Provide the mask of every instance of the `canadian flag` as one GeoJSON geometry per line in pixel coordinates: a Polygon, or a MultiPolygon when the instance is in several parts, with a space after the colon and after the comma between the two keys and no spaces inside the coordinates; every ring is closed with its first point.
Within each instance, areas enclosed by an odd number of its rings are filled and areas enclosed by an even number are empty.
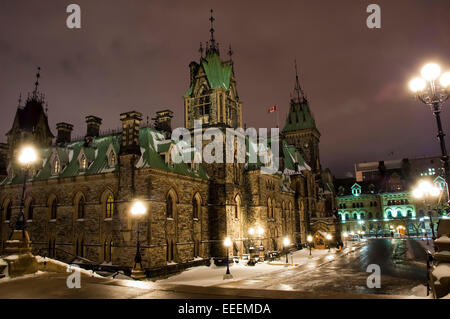
{"type": "Polygon", "coordinates": [[[277,109],[277,105],[274,106],[268,109],[268,113],[272,113],[276,111],[277,109]]]}

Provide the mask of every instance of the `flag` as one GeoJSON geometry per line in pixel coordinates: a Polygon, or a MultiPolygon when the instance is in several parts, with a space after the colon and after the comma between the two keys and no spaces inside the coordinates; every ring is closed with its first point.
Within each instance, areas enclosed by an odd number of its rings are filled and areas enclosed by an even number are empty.
{"type": "Polygon", "coordinates": [[[278,107],[277,106],[277,105],[274,106],[268,109],[268,113],[272,113],[276,111],[278,107]]]}

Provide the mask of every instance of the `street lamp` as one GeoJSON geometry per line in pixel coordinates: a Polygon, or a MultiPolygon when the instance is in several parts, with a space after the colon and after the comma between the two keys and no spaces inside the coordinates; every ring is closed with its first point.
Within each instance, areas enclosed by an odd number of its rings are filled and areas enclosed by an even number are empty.
{"type": "MultiPolygon", "coordinates": [[[[449,160],[444,139],[445,134],[444,134],[441,122],[440,115],[441,109],[446,100],[449,98],[450,90],[449,92],[450,84],[450,72],[446,72],[439,77],[441,70],[440,66],[434,63],[429,63],[424,66],[421,71],[422,77],[417,77],[410,81],[409,86],[411,91],[415,93],[417,98],[423,103],[429,106],[436,118],[438,130],[438,137],[440,142],[441,152],[441,159],[443,166],[445,180],[448,186],[449,179],[449,165],[448,160],[449,160]]],[[[448,187],[447,188],[447,200],[448,196],[448,187]]]]}
{"type": "Polygon", "coordinates": [[[312,256],[312,251],[311,253],[312,249],[312,245],[313,237],[310,235],[308,235],[307,238],[307,240],[309,244],[309,249],[310,253],[309,256],[312,256]]]}
{"type": "Polygon", "coordinates": [[[290,239],[288,237],[284,237],[283,242],[283,244],[286,250],[286,264],[290,263],[288,261],[288,248],[290,244],[290,239]]]}
{"type": "Polygon", "coordinates": [[[327,234],[326,237],[329,250],[328,249],[329,253],[331,250],[330,241],[332,238],[333,237],[329,234],[327,234]]]}
{"type": "Polygon", "coordinates": [[[15,226],[15,230],[22,230],[23,237],[25,237],[25,225],[24,206],[26,187],[26,183],[31,165],[37,161],[38,156],[36,150],[31,146],[24,146],[20,151],[18,158],[18,162],[21,164],[24,169],[24,173],[22,193],[21,197],[20,208],[20,214],[16,222],[15,226]]]}
{"type": "Polygon", "coordinates": [[[432,231],[432,239],[434,240],[436,239],[434,231],[434,225],[432,219],[431,202],[430,204],[429,199],[434,197],[435,198],[440,195],[440,190],[439,188],[434,186],[429,182],[425,180],[421,180],[418,185],[413,191],[413,196],[417,199],[423,199],[424,203],[427,207],[428,209],[428,213],[430,221],[430,227],[432,231]]]}
{"type": "Polygon", "coordinates": [[[224,281],[226,279],[231,279],[233,278],[230,272],[229,267],[229,247],[231,247],[232,243],[232,242],[229,236],[224,239],[224,243],[223,243],[226,248],[227,260],[227,268],[226,273],[223,277],[224,281]]]}
{"type": "MultiPolygon", "coordinates": [[[[132,270],[132,278],[137,279],[141,279],[145,278],[145,273],[142,264],[142,259],[140,251],[140,227],[139,220],[137,222],[137,237],[135,261],[134,266],[132,270]]],[[[146,214],[147,209],[144,203],[139,200],[135,200],[131,208],[131,213],[134,217],[138,218],[145,214],[146,214]]]]}
{"type": "MultiPolygon", "coordinates": [[[[255,253],[256,248],[253,242],[253,240],[254,239],[250,238],[251,239],[250,254],[250,259],[247,263],[248,266],[255,266],[256,263],[255,258],[255,253]],[[253,249],[253,254],[252,251],[252,247],[253,249]]],[[[248,230],[250,237],[253,237],[255,234],[255,229],[252,227],[248,230]]]]}
{"type": "Polygon", "coordinates": [[[427,246],[429,243],[426,231],[425,229],[422,229],[422,231],[424,235],[425,236],[427,241],[427,246]]]}

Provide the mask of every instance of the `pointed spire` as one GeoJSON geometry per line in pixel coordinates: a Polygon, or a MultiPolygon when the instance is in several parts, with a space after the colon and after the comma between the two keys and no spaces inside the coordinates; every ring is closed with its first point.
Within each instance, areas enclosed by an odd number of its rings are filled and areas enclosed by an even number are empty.
{"type": "Polygon", "coordinates": [[[234,52],[232,51],[231,44],[229,44],[229,47],[228,54],[231,62],[232,59],[232,56],[234,52]]]}
{"type": "Polygon", "coordinates": [[[21,106],[22,98],[21,91],[19,94],[18,104],[18,108],[22,107],[21,106]]]}
{"type": "Polygon", "coordinates": [[[40,73],[41,68],[39,66],[37,69],[36,77],[35,88],[33,92],[33,95],[35,98],[38,90],[39,83],[40,73]]]}
{"type": "Polygon", "coordinates": [[[202,42],[200,42],[200,48],[199,49],[200,57],[203,58],[203,54],[204,48],[203,50],[202,42]]]}
{"type": "Polygon", "coordinates": [[[304,101],[305,100],[305,96],[303,91],[301,87],[299,82],[299,78],[298,73],[296,60],[294,60],[295,65],[296,81],[294,92],[296,94],[297,102],[300,103],[304,101]]]}
{"type": "Polygon", "coordinates": [[[218,54],[219,54],[219,50],[218,43],[216,43],[216,41],[214,37],[214,33],[215,31],[213,23],[214,23],[215,19],[213,16],[213,9],[211,9],[210,12],[211,14],[209,19],[210,23],[210,36],[209,45],[207,41],[206,50],[206,54],[208,54],[210,52],[214,52],[218,54]]]}

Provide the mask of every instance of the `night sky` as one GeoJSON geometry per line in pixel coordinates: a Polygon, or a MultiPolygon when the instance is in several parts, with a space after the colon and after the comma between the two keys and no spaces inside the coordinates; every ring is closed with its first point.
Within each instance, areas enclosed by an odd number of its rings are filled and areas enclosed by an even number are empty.
{"type": "MultiPolygon", "coordinates": [[[[310,106],[322,135],[320,148],[323,167],[329,167],[338,178],[354,172],[353,163],[439,154],[439,145],[436,139],[436,125],[431,111],[412,97],[407,87],[410,77],[420,74],[421,65],[431,60],[450,70],[450,0],[409,0],[247,1],[116,1],[81,0],[51,1],[1,0],[0,7],[0,101],[2,113],[0,119],[0,141],[5,142],[15,114],[19,95],[32,91],[37,65],[42,67],[40,89],[48,100],[50,126],[56,136],[55,124],[64,121],[75,125],[75,136],[86,134],[85,115],[95,115],[104,119],[102,129],[120,127],[119,113],[135,110],[152,117],[156,111],[170,107],[175,113],[173,127],[183,126],[183,95],[189,84],[189,62],[199,59],[199,42],[209,40],[209,9],[214,8],[216,37],[220,44],[222,58],[227,58],[226,52],[231,42],[239,95],[242,101],[244,122],[249,127],[276,127],[277,115],[267,115],[267,109],[275,104],[280,107],[279,120],[283,126],[289,106],[289,95],[295,85],[294,59],[297,59],[302,86],[310,101],[310,106]],[[66,7],[71,3],[80,4],[82,12],[82,28],[74,31],[66,27],[66,7]],[[382,29],[368,29],[366,25],[366,8],[371,2],[381,5],[382,29]]],[[[450,110],[444,109],[442,119],[446,133],[450,132],[450,110]]]]}

